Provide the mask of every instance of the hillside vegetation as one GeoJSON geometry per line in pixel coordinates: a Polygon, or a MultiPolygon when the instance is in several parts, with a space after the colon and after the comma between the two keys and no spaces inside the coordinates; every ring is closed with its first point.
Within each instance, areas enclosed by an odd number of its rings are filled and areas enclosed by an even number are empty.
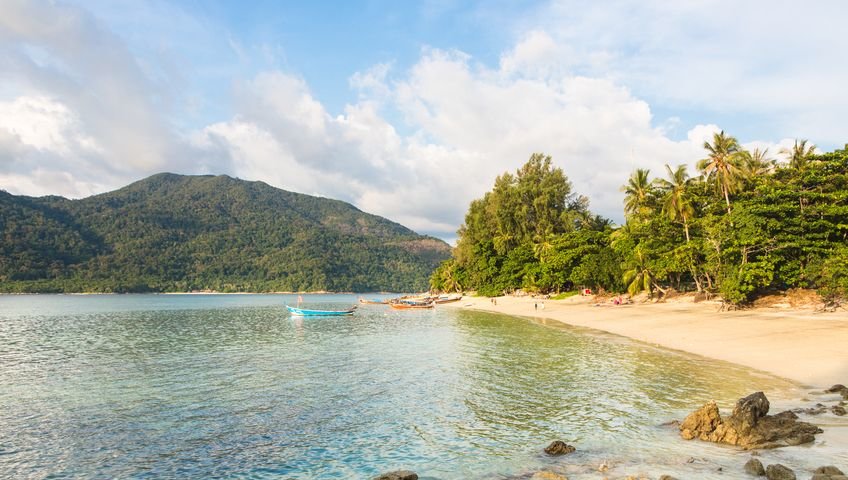
{"type": "Polygon", "coordinates": [[[426,289],[428,275],[451,252],[447,244],[437,239],[420,235],[396,223],[363,212],[344,202],[284,191],[260,182],[248,182],[224,176],[185,176],[160,173],[116,191],[74,201],[59,197],[32,198],[0,192],[0,292],[122,292],[215,290],[222,291],[412,291],[426,289]]]}
{"type": "Polygon", "coordinates": [[[648,169],[636,169],[623,187],[626,224],[617,227],[590,212],[585,198],[576,195],[562,170],[551,166],[551,158],[537,153],[516,173],[499,176],[491,192],[470,204],[453,258],[443,263],[431,278],[431,288],[448,291],[472,289],[491,296],[517,289],[542,292],[565,291],[583,287],[616,292],[663,294],[670,289],[716,293],[731,305],[744,304],[764,292],[802,287],[817,289],[831,306],[848,296],[848,148],[820,155],[805,141],[796,142],[793,148],[778,152],[781,162],[765,151],[745,151],[734,137],[721,132],[704,144],[704,157],[693,177],[685,165],[669,166],[654,179],[648,169]]]}

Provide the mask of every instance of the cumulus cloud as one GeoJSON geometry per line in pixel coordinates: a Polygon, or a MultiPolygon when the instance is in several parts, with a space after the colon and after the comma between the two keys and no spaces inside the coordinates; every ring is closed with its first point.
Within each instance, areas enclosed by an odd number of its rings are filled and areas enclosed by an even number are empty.
{"type": "MultiPolygon", "coordinates": [[[[114,188],[157,171],[228,174],[296,191],[341,199],[419,230],[451,239],[470,202],[491,188],[497,174],[517,169],[534,152],[549,153],[572,180],[576,192],[589,196],[594,211],[620,221],[622,195],[619,189],[634,168],[643,167],[661,176],[664,164],[693,163],[703,156],[702,144],[721,128],[713,119],[655,118],[656,104],[710,112],[752,112],[779,126],[775,139],[816,129],[827,142],[845,134],[842,113],[848,105],[841,91],[848,67],[839,62],[823,62],[818,44],[833,27],[833,11],[844,7],[823,2],[809,8],[824,25],[799,37],[774,33],[789,30],[790,6],[734,6],[734,23],[715,13],[730,5],[716,0],[682,4],[620,0],[612,4],[583,1],[556,1],[542,9],[540,15],[517,20],[515,42],[490,66],[461,50],[424,48],[410,67],[399,70],[390,60],[350,74],[348,83],[355,96],[341,111],[331,112],[298,74],[274,68],[232,80],[228,113],[189,127],[179,107],[183,72],[173,63],[138,57],[117,34],[84,9],[58,4],[10,0],[0,8],[0,66],[5,74],[0,89],[0,188],[19,193],[82,196],[114,188]]],[[[793,140],[745,139],[747,147],[768,147],[774,157],[793,140]]],[[[234,49],[243,64],[252,48],[226,33],[221,44],[234,49]]],[[[829,38],[828,44],[848,48],[845,38],[829,38]]]]}

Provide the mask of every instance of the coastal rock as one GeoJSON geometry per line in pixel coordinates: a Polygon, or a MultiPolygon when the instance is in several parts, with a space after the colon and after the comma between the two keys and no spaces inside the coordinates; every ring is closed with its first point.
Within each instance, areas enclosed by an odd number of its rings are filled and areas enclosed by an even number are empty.
{"type": "Polygon", "coordinates": [[[758,459],[752,458],[744,465],[744,471],[750,475],[759,476],[765,476],[765,469],[762,463],[758,459]]]}
{"type": "Polygon", "coordinates": [[[561,475],[553,472],[547,471],[540,471],[533,474],[530,480],[568,480],[567,477],[561,475]]]}
{"type": "Polygon", "coordinates": [[[817,403],[814,407],[806,408],[797,408],[792,410],[793,413],[800,413],[810,415],[817,415],[827,412],[827,407],[821,403],[817,403]]]}
{"type": "Polygon", "coordinates": [[[544,449],[544,452],[549,455],[556,456],[568,454],[576,451],[576,448],[559,440],[554,441],[544,449]]]}
{"type": "Polygon", "coordinates": [[[769,480],[797,480],[794,472],[790,469],[780,464],[774,464],[766,466],[766,478],[769,480]]]}
{"type": "Polygon", "coordinates": [[[373,478],[372,480],[418,480],[418,475],[412,471],[404,470],[400,470],[396,471],[388,472],[373,478]]]}
{"type": "Polygon", "coordinates": [[[822,432],[816,425],[798,421],[798,416],[789,410],[772,416],[767,415],[770,403],[762,392],[757,392],[739,400],[734,408],[732,413],[726,420],[722,418],[715,402],[710,402],[686,417],[680,425],[681,437],[688,440],[695,438],[706,441],[736,445],[745,449],[762,448],[775,448],[788,445],[797,445],[814,441],[814,434],[822,432]]]}
{"type": "Polygon", "coordinates": [[[837,393],[842,395],[843,399],[848,399],[848,387],[841,384],[837,384],[824,391],[827,393],[837,393]]]}
{"type": "Polygon", "coordinates": [[[659,477],[659,480],[677,480],[676,477],[675,477],[668,475],[663,475],[659,477]]]}
{"type": "Polygon", "coordinates": [[[844,416],[846,413],[846,409],[842,406],[836,405],[831,408],[832,413],[838,416],[844,416]]]}
{"type": "Polygon", "coordinates": [[[835,476],[844,476],[844,473],[838,468],[834,466],[823,466],[818,468],[814,471],[814,475],[821,475],[825,478],[831,478],[835,476]]]}

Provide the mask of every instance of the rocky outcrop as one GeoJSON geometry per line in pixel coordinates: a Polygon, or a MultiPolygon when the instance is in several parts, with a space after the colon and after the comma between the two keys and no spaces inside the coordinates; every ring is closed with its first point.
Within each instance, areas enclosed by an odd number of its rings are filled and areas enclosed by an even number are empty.
{"type": "Polygon", "coordinates": [[[744,465],[744,471],[750,475],[759,476],[765,476],[765,469],[762,463],[758,459],[752,458],[744,465]]]}
{"type": "Polygon", "coordinates": [[[766,466],[766,478],[769,480],[797,480],[794,472],[790,469],[780,464],[774,464],[766,466]]]}
{"type": "Polygon", "coordinates": [[[373,478],[372,480],[418,480],[418,475],[412,471],[404,470],[399,470],[386,473],[373,478]]]}
{"type": "Polygon", "coordinates": [[[833,406],[832,406],[831,410],[833,414],[838,416],[842,416],[846,415],[846,410],[843,406],[837,405],[833,406]]]}
{"type": "Polygon", "coordinates": [[[576,448],[559,440],[554,441],[544,449],[544,452],[549,455],[556,456],[568,454],[574,452],[576,448]]]}
{"type": "Polygon", "coordinates": [[[810,480],[848,480],[848,476],[845,476],[843,472],[838,468],[834,466],[825,466],[817,468],[810,480]]]}
{"type": "Polygon", "coordinates": [[[564,476],[553,472],[547,471],[539,471],[534,474],[531,478],[531,480],[569,480],[564,476]]]}
{"type": "Polygon", "coordinates": [[[697,438],[706,441],[736,445],[746,449],[761,448],[773,448],[790,445],[797,445],[814,441],[816,433],[821,433],[820,429],[814,425],[799,421],[797,415],[789,411],[767,416],[769,409],[769,402],[761,391],[740,399],[729,417],[723,419],[715,402],[710,402],[686,417],[679,427],[681,435],[686,440],[697,438]]]}
{"type": "Polygon", "coordinates": [[[848,399],[848,387],[840,384],[837,384],[824,391],[827,393],[837,393],[841,395],[844,399],[848,399]]]}

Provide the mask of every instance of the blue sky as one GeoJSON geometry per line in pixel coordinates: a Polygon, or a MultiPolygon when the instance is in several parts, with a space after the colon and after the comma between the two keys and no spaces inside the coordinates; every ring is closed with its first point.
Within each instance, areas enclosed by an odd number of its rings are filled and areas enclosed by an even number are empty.
{"type": "Polygon", "coordinates": [[[266,182],[281,188],[342,199],[421,231],[452,240],[470,200],[484,194],[499,173],[517,168],[534,152],[548,152],[598,213],[621,221],[621,185],[637,165],[661,175],[664,164],[693,163],[702,156],[701,143],[718,129],[726,130],[748,146],[769,147],[773,156],[796,138],[806,138],[827,151],[848,142],[846,37],[838,35],[848,17],[848,3],[840,1],[787,2],[706,0],[680,2],[617,0],[613,1],[361,2],[254,2],[85,0],[64,2],[8,0],[0,10],[0,189],[28,195],[56,194],[79,197],[110,190],[159,171],[226,174],[266,182]]]}

